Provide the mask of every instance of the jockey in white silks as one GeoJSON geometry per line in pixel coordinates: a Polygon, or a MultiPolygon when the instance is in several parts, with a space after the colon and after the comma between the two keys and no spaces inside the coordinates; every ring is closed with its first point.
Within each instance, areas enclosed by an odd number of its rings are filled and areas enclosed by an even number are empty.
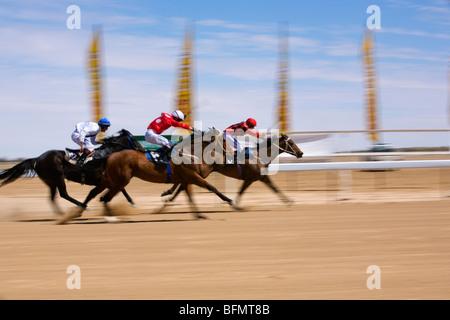
{"type": "Polygon", "coordinates": [[[77,161],[77,164],[82,164],[86,158],[94,149],[94,145],[103,144],[103,142],[96,140],[97,135],[101,132],[105,132],[111,124],[109,120],[105,118],[101,118],[98,123],[93,122],[89,121],[81,122],[76,124],[75,129],[71,136],[72,140],[78,145],[80,146],[80,157],[77,161]]]}

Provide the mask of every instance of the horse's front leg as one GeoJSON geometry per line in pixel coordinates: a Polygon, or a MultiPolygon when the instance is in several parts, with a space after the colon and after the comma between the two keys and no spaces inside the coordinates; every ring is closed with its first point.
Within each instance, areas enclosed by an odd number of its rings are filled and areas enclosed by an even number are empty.
{"type": "Polygon", "coordinates": [[[122,189],[122,193],[125,197],[132,207],[136,206],[135,205],[135,203],[134,202],[125,189],[122,189]]]}
{"type": "Polygon", "coordinates": [[[280,197],[280,198],[286,205],[291,206],[295,204],[295,202],[282,193],[273,183],[269,178],[268,176],[265,176],[260,180],[264,183],[280,197]]]}
{"type": "Polygon", "coordinates": [[[187,186],[183,186],[183,188],[186,192],[187,195],[192,209],[197,219],[207,219],[209,218],[205,216],[200,213],[195,204],[192,197],[192,186],[190,185],[185,185],[187,186]]]}

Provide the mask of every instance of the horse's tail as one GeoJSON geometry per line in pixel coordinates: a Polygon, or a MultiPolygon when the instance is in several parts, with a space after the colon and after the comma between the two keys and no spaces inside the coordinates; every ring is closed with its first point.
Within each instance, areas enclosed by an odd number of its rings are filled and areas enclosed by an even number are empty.
{"type": "Polygon", "coordinates": [[[0,173],[0,181],[4,180],[3,181],[0,185],[0,187],[6,184],[13,182],[19,178],[23,176],[27,177],[32,176],[35,172],[36,162],[37,158],[30,158],[19,163],[13,167],[9,169],[5,170],[0,173]]]}

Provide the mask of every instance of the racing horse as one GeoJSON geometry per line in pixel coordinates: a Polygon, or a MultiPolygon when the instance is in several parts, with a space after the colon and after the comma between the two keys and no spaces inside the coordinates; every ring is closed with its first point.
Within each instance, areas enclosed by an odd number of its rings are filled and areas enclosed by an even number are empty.
{"type": "MultiPolygon", "coordinates": [[[[108,206],[108,204],[117,193],[126,187],[134,176],[142,180],[155,183],[170,183],[186,185],[196,185],[215,193],[220,198],[236,209],[234,205],[234,201],[224,195],[212,185],[203,178],[202,168],[190,161],[184,161],[180,163],[174,163],[172,159],[167,163],[159,163],[151,160],[148,152],[140,150],[124,150],[112,154],[107,158],[101,160],[105,163],[105,168],[101,183],[91,190],[79,210],[65,216],[56,223],[63,224],[81,215],[89,202],[91,200],[106,189],[108,189],[107,193],[100,198],[104,205],[104,216],[111,216],[111,212],[108,206]]],[[[191,189],[187,187],[185,190],[188,196],[195,219],[208,219],[198,211],[192,198],[191,189]]],[[[180,152],[182,157],[195,158],[191,155],[184,155],[180,152]]]]}
{"type": "MultiPolygon", "coordinates": [[[[235,205],[237,206],[245,190],[252,184],[257,181],[261,181],[279,196],[284,203],[290,206],[293,202],[278,189],[267,174],[268,166],[278,154],[287,153],[298,158],[302,157],[303,153],[298,146],[294,143],[290,137],[285,134],[281,133],[278,139],[274,136],[270,136],[264,141],[257,144],[257,153],[252,157],[256,157],[256,163],[251,163],[247,160],[242,163],[226,163],[223,158],[222,161],[214,161],[209,165],[202,164],[201,166],[209,166],[210,170],[203,168],[202,172],[208,174],[202,178],[205,178],[214,171],[232,178],[243,180],[241,187],[235,200],[235,205]],[[264,148],[264,162],[258,156],[264,148]]],[[[187,186],[175,184],[172,188],[162,193],[161,197],[175,193],[172,197],[166,200],[166,203],[173,201],[181,191],[186,190],[187,186]]],[[[211,140],[221,140],[218,134],[211,140]]],[[[203,142],[203,149],[210,143],[208,142],[203,142]]]]}
{"type": "MultiPolygon", "coordinates": [[[[79,210],[64,217],[56,223],[63,224],[81,215],[90,200],[91,200],[106,189],[108,189],[107,193],[101,197],[100,201],[104,202],[104,216],[111,216],[111,212],[108,206],[108,204],[117,193],[125,188],[134,176],[142,180],[154,183],[171,183],[185,185],[196,185],[206,189],[214,193],[224,201],[236,209],[234,205],[234,201],[224,195],[202,177],[205,174],[200,170],[204,169],[209,170],[209,167],[200,167],[190,161],[184,161],[175,164],[172,158],[167,164],[163,163],[158,163],[149,159],[149,153],[137,150],[125,150],[112,154],[106,159],[102,159],[105,163],[105,168],[101,183],[91,190],[83,204],[79,210]]],[[[206,219],[208,218],[200,214],[195,205],[190,188],[185,189],[188,196],[195,219],[206,219]]],[[[191,155],[181,155],[185,157],[194,157],[191,155]]]]}
{"type": "MultiPolygon", "coordinates": [[[[81,166],[71,164],[66,156],[66,151],[60,150],[49,150],[37,157],[24,160],[11,168],[0,173],[1,186],[5,185],[14,181],[23,176],[31,176],[35,173],[50,189],[50,198],[53,209],[58,215],[64,215],[55,200],[56,192],[58,190],[61,197],[84,209],[88,208],[83,203],[73,198],[68,194],[66,186],[65,179],[76,182],[89,185],[98,185],[101,181],[101,177],[103,169],[103,163],[102,159],[115,152],[126,149],[139,150],[145,150],[136,139],[129,131],[124,129],[111,136],[103,139],[104,144],[95,150],[91,160],[81,166]]],[[[124,188],[122,192],[132,206],[133,201],[124,188]]]]}

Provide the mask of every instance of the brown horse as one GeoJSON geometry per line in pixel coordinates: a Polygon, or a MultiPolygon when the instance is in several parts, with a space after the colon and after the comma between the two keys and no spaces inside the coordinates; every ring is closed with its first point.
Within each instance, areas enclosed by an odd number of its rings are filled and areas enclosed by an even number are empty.
{"type": "MultiPolygon", "coordinates": [[[[110,155],[106,161],[102,182],[91,191],[83,204],[85,206],[91,200],[104,190],[108,189],[107,193],[101,197],[101,201],[104,202],[105,216],[110,216],[111,214],[107,204],[119,191],[123,190],[134,176],[142,180],[155,183],[171,183],[183,185],[191,204],[195,218],[200,219],[207,219],[197,209],[193,201],[191,189],[188,185],[196,185],[213,192],[223,200],[234,207],[234,201],[224,195],[202,177],[209,174],[204,171],[210,171],[209,167],[203,166],[186,161],[176,165],[172,160],[167,164],[149,161],[148,153],[131,150],[125,150],[110,155]]],[[[81,209],[61,219],[58,223],[62,224],[76,217],[80,216],[85,209],[81,209]]],[[[186,157],[193,157],[190,155],[183,155],[186,157]]]]}
{"type": "MultiPolygon", "coordinates": [[[[214,161],[209,165],[201,164],[201,171],[204,175],[201,177],[205,178],[213,171],[218,172],[226,176],[241,180],[244,180],[235,200],[237,206],[243,194],[248,187],[256,181],[261,181],[277,194],[285,204],[290,205],[294,203],[278,189],[267,174],[267,169],[269,164],[278,154],[287,153],[298,158],[302,157],[303,153],[297,145],[285,134],[281,133],[276,143],[276,138],[270,137],[265,141],[257,145],[257,149],[258,155],[263,148],[267,156],[263,163],[259,157],[256,157],[256,163],[250,163],[249,159],[242,163],[233,163],[229,164],[224,161],[214,161]],[[273,152],[277,150],[280,152],[273,152]]],[[[162,193],[161,197],[175,193],[173,196],[165,201],[172,202],[180,192],[186,189],[187,185],[179,185],[175,184],[172,188],[162,193]]],[[[208,144],[207,142],[203,142],[203,150],[208,144]]]]}
{"type": "MultiPolygon", "coordinates": [[[[91,161],[87,162],[83,167],[71,164],[66,158],[66,152],[62,150],[51,150],[44,153],[38,157],[27,159],[8,169],[0,173],[0,181],[3,180],[0,186],[10,183],[21,177],[28,176],[36,173],[41,180],[50,187],[50,199],[55,213],[62,215],[63,213],[55,201],[56,191],[58,190],[61,197],[86,210],[86,205],[68,195],[65,179],[76,182],[89,185],[97,185],[101,182],[101,178],[103,170],[103,162],[96,159],[101,159],[112,153],[125,149],[144,150],[140,144],[136,139],[129,131],[122,129],[114,135],[103,139],[104,143],[102,146],[96,149],[91,161]]],[[[129,202],[133,204],[132,199],[123,188],[122,192],[129,202]]]]}

